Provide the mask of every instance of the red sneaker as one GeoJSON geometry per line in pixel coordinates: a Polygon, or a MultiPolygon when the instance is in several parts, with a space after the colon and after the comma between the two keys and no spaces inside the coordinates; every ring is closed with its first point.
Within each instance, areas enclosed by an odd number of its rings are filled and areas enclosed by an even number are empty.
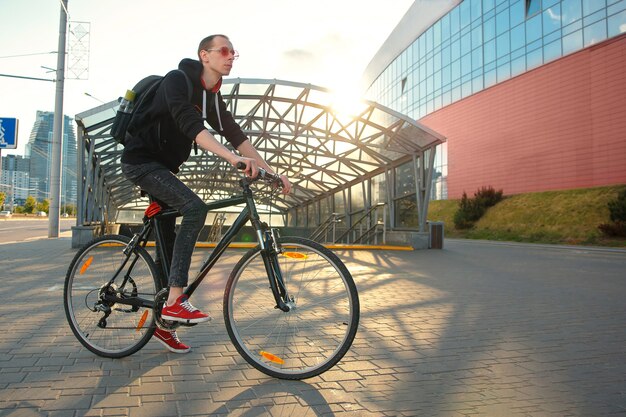
{"type": "Polygon", "coordinates": [[[202,313],[201,311],[190,304],[187,296],[183,294],[176,301],[173,305],[163,307],[161,315],[162,319],[187,323],[199,323],[209,321],[210,317],[206,314],[202,313]]]}
{"type": "Polygon", "coordinates": [[[181,342],[177,335],[176,331],[170,331],[157,328],[154,333],[154,337],[162,344],[168,349],[172,352],[177,353],[186,353],[190,351],[190,347],[187,345],[181,342]]]}

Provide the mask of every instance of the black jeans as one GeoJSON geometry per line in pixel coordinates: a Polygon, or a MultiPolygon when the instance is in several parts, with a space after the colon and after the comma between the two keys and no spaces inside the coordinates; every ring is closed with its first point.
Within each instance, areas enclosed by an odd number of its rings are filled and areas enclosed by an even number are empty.
{"type": "Polygon", "coordinates": [[[163,235],[166,241],[164,249],[167,253],[171,251],[171,264],[168,281],[170,287],[187,287],[190,264],[193,252],[199,233],[204,225],[208,210],[206,205],[201,199],[162,164],[154,162],[136,165],[122,164],[122,170],[126,178],[134,184],[139,186],[158,201],[179,211],[182,215],[182,221],[178,233],[174,233],[175,220],[162,222],[163,235]],[[173,249],[167,249],[172,247],[171,238],[174,238],[173,249]]]}

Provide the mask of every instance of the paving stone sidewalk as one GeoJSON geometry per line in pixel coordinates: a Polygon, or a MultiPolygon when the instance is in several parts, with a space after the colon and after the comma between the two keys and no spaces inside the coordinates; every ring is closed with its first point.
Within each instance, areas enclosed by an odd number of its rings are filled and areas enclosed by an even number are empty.
{"type": "MultiPolygon", "coordinates": [[[[230,344],[221,315],[221,301],[226,275],[243,250],[229,250],[214,273],[194,295],[194,304],[212,313],[213,322],[180,331],[181,338],[195,348],[185,356],[170,353],[154,340],[133,356],[119,360],[100,358],[83,349],[67,326],[62,303],[62,290],[65,272],[74,254],[68,237],[0,245],[0,322],[4,331],[0,344],[0,416],[264,416],[626,416],[626,251],[446,240],[444,250],[404,251],[343,251],[338,253],[351,270],[361,294],[361,325],[352,349],[338,366],[317,378],[289,382],[270,378],[249,367],[230,344]]],[[[197,266],[207,254],[195,254],[193,263],[197,266]]]]}

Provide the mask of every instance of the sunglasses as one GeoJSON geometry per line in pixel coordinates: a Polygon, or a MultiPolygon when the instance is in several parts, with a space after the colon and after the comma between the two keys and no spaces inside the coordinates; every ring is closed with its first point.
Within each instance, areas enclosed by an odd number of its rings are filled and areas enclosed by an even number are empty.
{"type": "Polygon", "coordinates": [[[223,57],[227,57],[231,54],[232,54],[234,59],[236,59],[239,57],[239,53],[237,51],[226,46],[223,46],[223,47],[215,49],[207,49],[207,51],[218,51],[223,57]]]}

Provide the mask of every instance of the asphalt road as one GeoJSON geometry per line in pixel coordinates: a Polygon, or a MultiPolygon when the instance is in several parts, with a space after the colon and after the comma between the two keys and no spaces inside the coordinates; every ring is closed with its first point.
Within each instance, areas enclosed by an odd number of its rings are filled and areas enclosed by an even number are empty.
{"type": "MultiPolygon", "coordinates": [[[[48,238],[48,230],[49,220],[47,217],[25,218],[14,217],[9,219],[0,218],[0,243],[19,242],[36,239],[44,238],[48,238]]],[[[61,218],[59,222],[60,226],[60,233],[69,232],[76,222],[76,218],[61,218]]]]}

